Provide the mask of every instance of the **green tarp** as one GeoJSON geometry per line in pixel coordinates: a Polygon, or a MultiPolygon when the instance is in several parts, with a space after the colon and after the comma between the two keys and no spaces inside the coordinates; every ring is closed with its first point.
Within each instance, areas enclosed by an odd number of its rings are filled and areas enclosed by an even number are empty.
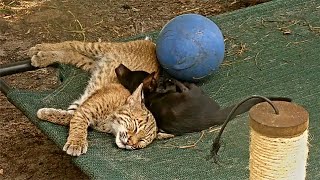
{"type": "MultiPolygon", "coordinates": [[[[310,152],[308,161],[307,174],[308,179],[320,179],[320,142],[317,138],[320,134],[319,113],[320,105],[320,0],[277,0],[271,2],[221,15],[212,18],[221,29],[225,37],[226,47],[226,55],[225,60],[219,71],[213,75],[205,82],[201,84],[202,88],[213,98],[223,106],[231,105],[250,95],[256,94],[263,95],[285,96],[293,98],[295,102],[305,107],[310,114],[310,152]]],[[[206,131],[200,141],[192,148],[179,148],[179,146],[191,145],[200,138],[201,133],[194,133],[163,141],[156,141],[147,148],[142,150],[128,151],[116,148],[112,135],[100,133],[92,130],[89,134],[89,148],[87,154],[72,159],[76,165],[93,179],[231,179],[247,179],[249,175],[248,163],[249,159],[249,138],[248,115],[242,115],[229,124],[223,137],[222,147],[219,154],[221,164],[217,165],[207,160],[213,137],[218,133],[206,131]]],[[[64,82],[56,90],[47,92],[33,92],[21,90],[11,90],[8,94],[9,100],[24,112],[29,119],[62,148],[67,138],[67,128],[38,120],[36,116],[37,109],[43,107],[53,107],[66,108],[68,104],[79,96],[85,85],[88,77],[86,73],[68,66],[60,66],[60,75],[64,82]]],[[[155,39],[158,32],[149,34],[155,39]]],[[[130,39],[140,38],[145,35],[141,35],[130,39]]]]}

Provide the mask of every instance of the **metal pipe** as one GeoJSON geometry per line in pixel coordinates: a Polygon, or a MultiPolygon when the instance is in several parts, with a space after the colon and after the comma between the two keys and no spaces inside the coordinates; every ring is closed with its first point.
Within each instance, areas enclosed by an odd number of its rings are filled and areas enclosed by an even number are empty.
{"type": "Polygon", "coordinates": [[[0,78],[0,90],[6,97],[8,92],[10,89],[11,89],[4,80],[0,78]]]}
{"type": "Polygon", "coordinates": [[[1,65],[0,72],[0,77],[1,77],[14,74],[17,73],[28,71],[34,70],[38,69],[38,68],[31,65],[31,60],[23,60],[25,61],[21,61],[13,63],[1,65]]]}
{"type": "MultiPolygon", "coordinates": [[[[6,64],[1,65],[0,70],[0,77],[1,77],[14,74],[38,69],[37,67],[33,67],[31,64],[31,60],[29,59],[27,60],[25,60],[12,63],[6,64]]],[[[0,79],[0,90],[6,97],[9,90],[12,89],[3,79],[0,79]]]]}

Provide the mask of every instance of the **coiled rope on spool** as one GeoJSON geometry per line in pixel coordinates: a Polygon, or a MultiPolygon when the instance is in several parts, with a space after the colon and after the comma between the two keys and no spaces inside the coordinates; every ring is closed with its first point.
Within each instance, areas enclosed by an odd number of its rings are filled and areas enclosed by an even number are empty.
{"type": "Polygon", "coordinates": [[[308,136],[309,114],[304,108],[294,103],[279,101],[272,102],[268,99],[262,96],[255,95],[245,99],[236,105],[232,110],[225,121],[218,135],[213,142],[210,156],[217,163],[217,154],[219,150],[221,136],[226,126],[239,106],[248,100],[254,98],[262,98],[267,102],[260,103],[251,108],[249,112],[250,126],[250,158],[249,162],[250,172],[250,179],[259,180],[294,179],[296,180],[305,179],[308,153],[308,136]]]}

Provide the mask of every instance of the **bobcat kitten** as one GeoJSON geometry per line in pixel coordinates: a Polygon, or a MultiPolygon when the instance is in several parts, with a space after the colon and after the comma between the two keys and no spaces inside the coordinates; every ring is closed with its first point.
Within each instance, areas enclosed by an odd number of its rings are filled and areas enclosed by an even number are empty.
{"type": "Polygon", "coordinates": [[[116,67],[120,64],[124,64],[134,70],[142,70],[148,72],[158,71],[159,67],[156,57],[155,50],[155,44],[148,40],[139,40],[129,42],[119,43],[103,42],[87,43],[76,41],[69,41],[53,44],[39,44],[29,49],[29,54],[31,57],[31,64],[36,67],[45,67],[54,63],[61,63],[70,64],[87,71],[91,73],[91,78],[82,96],[77,100],[71,104],[67,110],[56,109],[52,108],[43,108],[38,110],[37,115],[40,119],[49,121],[70,126],[68,139],[63,149],[68,154],[76,156],[86,153],[88,145],[87,138],[87,129],[89,125],[100,131],[114,134],[116,137],[116,143],[119,148],[133,149],[144,148],[156,138],[157,127],[154,118],[142,102],[143,97],[142,88],[142,84],[137,88],[131,96],[129,91],[119,83],[114,72],[116,67]]]}

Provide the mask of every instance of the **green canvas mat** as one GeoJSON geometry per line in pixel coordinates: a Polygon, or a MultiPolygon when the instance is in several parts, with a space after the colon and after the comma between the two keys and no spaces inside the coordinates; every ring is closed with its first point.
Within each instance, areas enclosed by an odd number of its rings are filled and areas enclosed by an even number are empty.
{"type": "MultiPolygon", "coordinates": [[[[221,29],[225,37],[226,45],[226,55],[225,60],[219,71],[208,78],[201,86],[208,94],[223,106],[231,105],[250,95],[257,94],[262,95],[285,96],[293,98],[295,102],[305,107],[310,114],[310,152],[308,161],[307,174],[308,179],[320,179],[320,143],[317,138],[320,134],[319,114],[320,100],[320,0],[278,0],[217,16],[212,18],[221,29]]],[[[206,159],[210,151],[212,140],[218,132],[205,132],[202,138],[194,148],[179,148],[179,146],[191,145],[200,138],[201,133],[194,133],[163,141],[155,141],[147,149],[131,151],[118,149],[115,144],[113,136],[93,131],[89,133],[89,148],[87,154],[72,159],[76,165],[93,179],[231,179],[247,179],[249,175],[248,163],[249,159],[249,137],[248,116],[245,114],[235,119],[229,124],[223,137],[223,143],[219,153],[221,166],[217,165],[206,159]]],[[[66,108],[70,102],[79,97],[85,86],[88,75],[82,71],[66,66],[60,66],[60,74],[63,84],[54,91],[42,92],[33,92],[22,90],[11,90],[8,94],[9,100],[25,113],[27,117],[55,142],[62,149],[67,137],[67,128],[49,123],[40,121],[36,117],[36,110],[42,107],[51,107],[66,108]]],[[[155,39],[158,32],[148,34],[155,39]]],[[[137,39],[146,35],[142,35],[131,39],[137,39]]]]}

